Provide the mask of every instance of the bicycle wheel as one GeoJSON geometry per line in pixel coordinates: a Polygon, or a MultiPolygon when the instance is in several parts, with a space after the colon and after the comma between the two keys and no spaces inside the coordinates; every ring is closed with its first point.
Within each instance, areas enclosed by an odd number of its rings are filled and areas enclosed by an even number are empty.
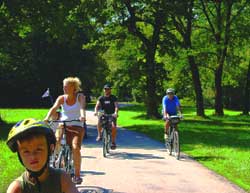
{"type": "Polygon", "coordinates": [[[174,155],[178,161],[180,158],[180,148],[179,139],[179,135],[178,131],[175,130],[174,133],[173,147],[174,155]]]}
{"type": "Polygon", "coordinates": [[[107,132],[107,138],[106,149],[107,153],[110,153],[111,143],[111,133],[109,132],[107,132]]]}
{"type": "Polygon", "coordinates": [[[66,152],[66,156],[65,156],[66,158],[65,163],[66,161],[65,167],[65,171],[71,175],[72,178],[74,176],[74,172],[73,157],[72,152],[70,147],[67,147],[66,152]]]}
{"type": "Polygon", "coordinates": [[[108,138],[108,134],[106,129],[104,127],[103,132],[103,156],[106,157],[108,152],[107,151],[108,138]]]}
{"type": "Polygon", "coordinates": [[[172,130],[174,130],[170,127],[168,131],[168,137],[169,138],[165,139],[165,146],[167,150],[167,152],[170,154],[168,155],[172,155],[173,143],[172,144],[173,139],[172,130]]]}
{"type": "Polygon", "coordinates": [[[65,172],[66,170],[66,166],[65,168],[66,164],[66,161],[65,152],[66,154],[65,150],[61,150],[63,151],[60,151],[59,155],[57,161],[58,159],[56,166],[56,168],[59,168],[64,170],[65,172]]]}
{"type": "MultiPolygon", "coordinates": [[[[168,153],[169,151],[170,153],[170,146],[169,139],[164,138],[165,142],[165,147],[168,153]]],[[[165,136],[164,135],[164,137],[165,137],[165,136]]]]}
{"type": "Polygon", "coordinates": [[[56,164],[55,161],[56,163],[56,158],[55,153],[52,153],[52,154],[49,159],[49,163],[50,167],[56,168],[56,164]]]}

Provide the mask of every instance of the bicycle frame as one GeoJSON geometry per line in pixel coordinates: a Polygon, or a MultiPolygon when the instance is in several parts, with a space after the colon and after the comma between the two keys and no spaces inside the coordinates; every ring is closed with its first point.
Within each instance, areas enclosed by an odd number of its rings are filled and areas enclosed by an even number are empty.
{"type": "Polygon", "coordinates": [[[169,150],[169,154],[172,155],[173,150],[174,152],[175,156],[179,161],[180,155],[180,150],[179,137],[179,133],[177,129],[177,125],[180,121],[181,117],[176,115],[177,116],[170,116],[169,119],[170,124],[168,132],[169,137],[167,141],[165,141],[166,148],[169,150]]]}
{"type": "Polygon", "coordinates": [[[99,113],[99,116],[103,130],[103,138],[102,136],[103,142],[103,156],[106,157],[109,152],[110,154],[111,142],[112,125],[112,124],[114,120],[114,118],[112,114],[99,113]]]}
{"type": "Polygon", "coordinates": [[[50,121],[50,123],[63,123],[63,127],[61,128],[63,132],[62,133],[62,137],[60,143],[61,144],[57,159],[55,159],[55,155],[52,156],[50,165],[53,167],[62,169],[71,175],[72,178],[74,175],[74,165],[73,161],[72,150],[69,144],[66,143],[66,137],[67,123],[75,121],[81,121],[78,119],[75,120],[60,120],[50,121]]]}

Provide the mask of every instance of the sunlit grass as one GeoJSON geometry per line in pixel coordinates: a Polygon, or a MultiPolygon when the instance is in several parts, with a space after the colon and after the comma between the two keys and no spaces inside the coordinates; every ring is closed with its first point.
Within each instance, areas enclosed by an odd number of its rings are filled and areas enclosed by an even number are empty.
{"type": "MultiPolygon", "coordinates": [[[[250,176],[248,175],[250,170],[250,139],[249,116],[240,116],[241,112],[228,110],[224,110],[225,116],[222,117],[214,116],[214,109],[206,109],[206,118],[196,116],[195,108],[190,107],[184,108],[184,120],[179,125],[181,147],[181,151],[191,156],[205,166],[224,176],[231,181],[246,190],[250,190],[250,176]]],[[[161,120],[147,120],[145,114],[145,109],[140,106],[135,111],[131,111],[130,107],[126,107],[124,110],[120,110],[119,125],[126,128],[144,133],[149,136],[159,141],[163,142],[163,132],[164,122],[161,120]]]]}
{"type": "MultiPolygon", "coordinates": [[[[250,190],[250,178],[248,174],[250,170],[250,139],[249,116],[240,116],[240,112],[228,110],[225,110],[225,117],[220,117],[214,116],[214,109],[206,109],[207,118],[197,117],[194,107],[184,107],[184,119],[179,125],[181,147],[181,151],[191,156],[205,166],[224,176],[228,179],[246,190],[250,190]]],[[[0,115],[7,125],[0,127],[0,177],[1,181],[0,186],[0,192],[6,192],[7,187],[10,182],[23,172],[23,168],[19,162],[16,155],[11,152],[7,147],[5,143],[9,129],[18,121],[28,117],[43,119],[49,109],[0,109],[0,115]]],[[[161,120],[151,120],[146,118],[145,113],[145,107],[141,105],[135,105],[121,108],[119,114],[118,125],[129,129],[141,132],[159,141],[163,142],[163,130],[164,122],[161,120]]],[[[89,108],[93,110],[93,105],[89,108]]]]}
{"type": "Polygon", "coordinates": [[[12,181],[20,175],[24,170],[23,166],[21,165],[19,161],[16,153],[12,153],[7,146],[6,143],[8,132],[13,125],[17,122],[21,120],[26,118],[30,118],[43,119],[46,114],[48,110],[46,109],[0,109],[0,115],[6,124],[0,126],[0,177],[1,181],[0,186],[0,192],[6,192],[6,190],[11,181],[12,181]]]}

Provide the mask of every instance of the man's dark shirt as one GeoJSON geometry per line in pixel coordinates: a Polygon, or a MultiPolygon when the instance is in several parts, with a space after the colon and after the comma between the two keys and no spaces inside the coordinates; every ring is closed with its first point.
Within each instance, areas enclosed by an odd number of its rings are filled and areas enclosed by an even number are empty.
{"type": "Polygon", "coordinates": [[[117,97],[113,95],[109,95],[111,96],[100,96],[98,99],[100,102],[102,110],[105,110],[103,111],[107,114],[111,114],[115,113],[115,102],[117,102],[117,97]]]}

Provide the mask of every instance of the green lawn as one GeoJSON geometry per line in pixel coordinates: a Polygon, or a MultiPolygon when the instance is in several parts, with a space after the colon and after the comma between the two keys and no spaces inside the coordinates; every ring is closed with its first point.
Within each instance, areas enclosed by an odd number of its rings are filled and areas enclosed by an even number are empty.
{"type": "Polygon", "coordinates": [[[0,115],[2,119],[6,122],[7,122],[7,125],[0,125],[0,177],[1,181],[0,186],[0,192],[6,192],[6,190],[10,182],[20,175],[24,170],[17,157],[17,153],[12,153],[8,148],[5,141],[6,141],[9,129],[17,122],[25,118],[31,117],[39,119],[42,119],[46,114],[48,110],[46,109],[0,109],[0,115]]]}
{"type": "MultiPolygon", "coordinates": [[[[207,167],[224,176],[231,181],[246,190],[250,190],[250,178],[249,174],[250,168],[250,139],[249,116],[240,116],[240,112],[225,110],[225,117],[212,116],[214,111],[210,109],[206,110],[207,119],[195,116],[195,109],[190,107],[184,107],[184,119],[179,126],[181,146],[181,151],[189,155],[207,167]]],[[[119,125],[126,128],[144,133],[149,136],[155,139],[163,142],[163,130],[164,122],[161,120],[147,120],[145,117],[145,109],[141,106],[136,106],[134,107],[127,107],[121,110],[120,109],[119,125]]]]}
{"type": "MultiPolygon", "coordinates": [[[[213,110],[206,110],[207,118],[202,118],[195,116],[195,112],[194,108],[188,107],[184,107],[184,120],[179,125],[181,145],[181,150],[195,159],[207,167],[224,176],[247,191],[250,189],[250,177],[248,174],[250,170],[250,138],[249,117],[238,115],[241,113],[234,111],[225,111],[225,117],[219,117],[213,116],[213,110]]],[[[0,177],[1,181],[0,186],[0,192],[5,192],[8,185],[15,177],[22,173],[23,169],[17,158],[16,154],[11,153],[5,144],[8,132],[12,125],[18,121],[25,118],[30,117],[41,119],[46,115],[48,109],[0,109],[0,115],[7,123],[7,125],[1,125],[0,130],[0,177]]],[[[164,122],[161,120],[149,120],[145,118],[145,110],[143,106],[139,105],[135,105],[120,109],[118,124],[129,129],[145,133],[147,135],[155,139],[163,142],[163,128],[164,122]]],[[[89,108],[93,109],[93,105],[89,108]]]]}

